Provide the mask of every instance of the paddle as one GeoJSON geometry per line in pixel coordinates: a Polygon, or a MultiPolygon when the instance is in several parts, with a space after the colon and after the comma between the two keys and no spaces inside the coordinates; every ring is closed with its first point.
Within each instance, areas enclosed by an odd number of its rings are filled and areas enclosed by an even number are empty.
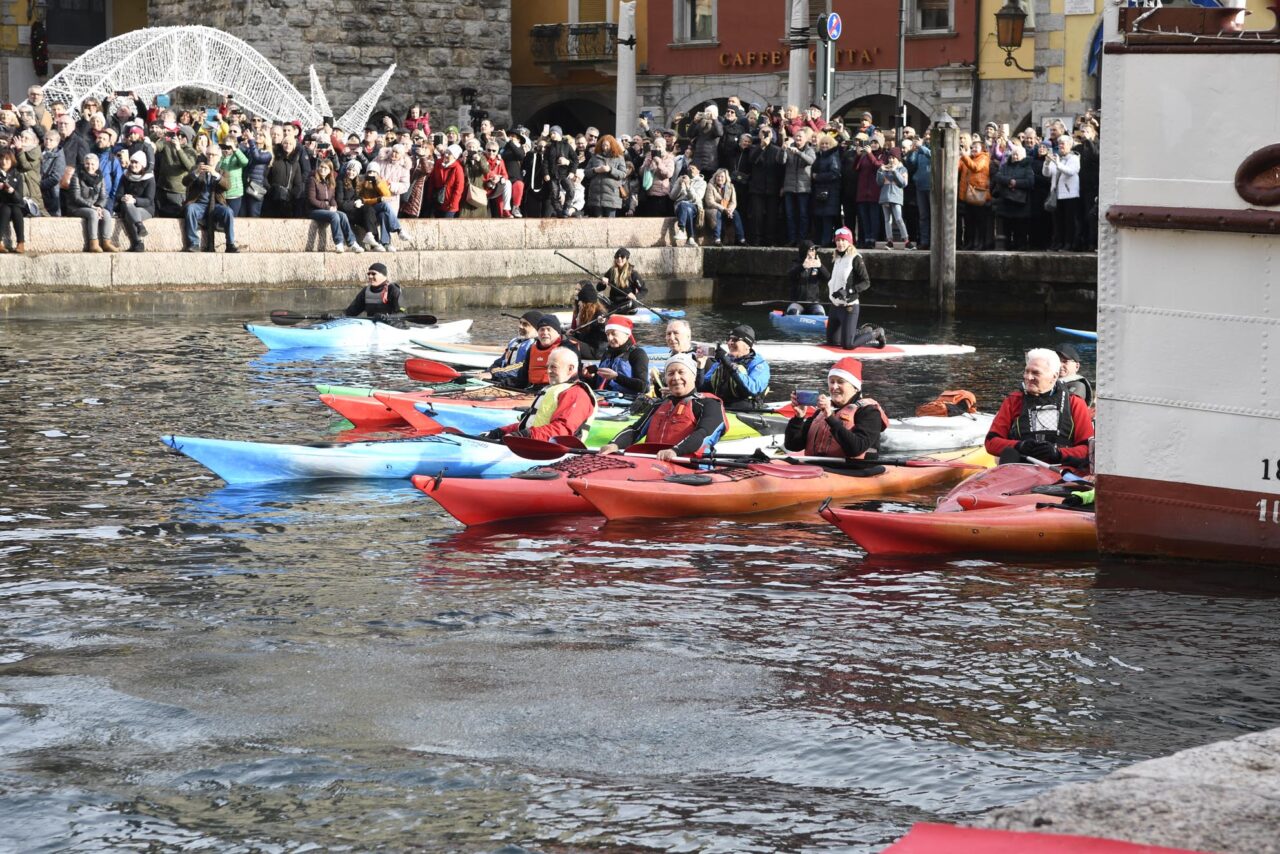
{"type": "MultiPolygon", "coordinates": [[[[544,461],[556,459],[566,454],[598,454],[599,450],[587,448],[579,441],[570,437],[557,437],[553,443],[518,436],[505,436],[502,442],[517,455],[527,459],[544,461]]],[[[812,470],[806,471],[786,464],[778,465],[770,463],[740,461],[723,461],[698,458],[678,457],[672,461],[689,465],[707,465],[724,468],[750,469],[781,477],[794,478],[815,476],[812,470]]],[[[639,443],[627,449],[622,455],[627,456],[656,454],[659,450],[670,449],[671,445],[651,443],[639,443]]]]}
{"type": "Polygon", "coordinates": [[[412,357],[407,359],[404,364],[404,369],[408,377],[417,381],[429,383],[440,383],[463,379],[463,380],[477,376],[486,371],[480,370],[461,372],[446,364],[425,358],[412,357]]]}
{"type": "MultiPolygon", "coordinates": [[[[269,317],[271,322],[276,325],[291,326],[308,321],[324,321],[336,319],[342,315],[323,314],[319,315],[309,315],[297,314],[287,309],[278,309],[270,312],[269,317]]],[[[389,322],[393,319],[419,325],[435,325],[438,321],[436,316],[427,314],[419,315],[405,315],[396,314],[366,318],[376,322],[389,322]]]]}
{"type": "MultiPolygon", "coordinates": [[[[827,306],[835,305],[830,302],[813,302],[805,300],[771,299],[769,300],[760,300],[741,303],[742,306],[757,306],[775,304],[789,304],[793,302],[811,305],[817,304],[827,306]]],[[[889,309],[896,309],[899,307],[895,304],[879,304],[859,303],[862,308],[889,309]]]]}
{"type": "MultiPolygon", "coordinates": [[[[625,291],[609,282],[609,287],[623,296],[628,298],[637,305],[650,311],[665,321],[669,321],[676,318],[673,316],[655,309],[641,301],[638,297],[625,291]]],[[[601,278],[598,274],[564,255],[557,249],[553,254],[558,256],[572,264],[592,277],[593,281],[601,278]]]]}
{"type": "Polygon", "coordinates": [[[751,459],[769,462],[776,461],[794,461],[805,464],[812,464],[855,467],[860,466],[870,467],[883,466],[914,467],[938,467],[972,469],[984,469],[989,467],[982,464],[945,460],[932,460],[924,458],[873,458],[858,460],[843,458],[800,455],[789,455],[774,458],[764,457],[757,454],[718,455],[713,453],[707,456],[713,459],[751,459]]]}

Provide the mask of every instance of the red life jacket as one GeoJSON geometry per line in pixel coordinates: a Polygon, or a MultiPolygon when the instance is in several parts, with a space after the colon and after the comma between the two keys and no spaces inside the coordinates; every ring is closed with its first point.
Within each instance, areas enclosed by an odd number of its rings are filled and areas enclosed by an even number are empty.
{"type": "Polygon", "coordinates": [[[548,384],[547,366],[551,353],[562,343],[559,338],[549,347],[544,349],[536,341],[530,348],[526,358],[528,370],[528,383],[532,386],[542,386],[548,384]]]}
{"type": "MultiPolygon", "coordinates": [[[[813,456],[834,457],[846,457],[845,452],[833,434],[827,420],[819,415],[814,418],[809,427],[805,444],[805,454],[813,456]]],[[[835,412],[847,430],[853,430],[857,412],[862,406],[874,406],[880,414],[882,430],[888,428],[889,420],[883,409],[874,399],[863,397],[858,398],[835,412]]],[[[865,451],[856,458],[861,459],[867,457],[865,451]]]]}
{"type": "MultiPolygon", "coordinates": [[[[687,438],[695,429],[700,419],[700,411],[701,407],[697,405],[700,400],[711,399],[719,401],[718,397],[704,393],[695,393],[677,401],[667,398],[653,410],[645,430],[644,442],[649,443],[675,445],[687,438]]],[[[726,415],[725,428],[727,432],[728,424],[726,415]]],[[[699,455],[700,450],[693,455],[699,455]]]]}

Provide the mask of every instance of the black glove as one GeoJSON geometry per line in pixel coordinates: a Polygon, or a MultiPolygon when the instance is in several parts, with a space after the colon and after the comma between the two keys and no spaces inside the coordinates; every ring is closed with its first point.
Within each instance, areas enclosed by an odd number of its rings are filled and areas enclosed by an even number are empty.
{"type": "Polygon", "coordinates": [[[847,299],[847,294],[846,289],[842,288],[837,290],[833,293],[831,295],[833,299],[843,301],[847,299]]]}
{"type": "Polygon", "coordinates": [[[1055,446],[1048,442],[1029,440],[1021,440],[1016,446],[1019,453],[1027,457],[1032,457],[1047,462],[1057,462],[1061,460],[1061,454],[1055,446]]]}
{"type": "Polygon", "coordinates": [[[323,313],[318,317],[322,321],[327,321],[335,319],[335,316],[331,314],[326,312],[327,313],[323,313]]]}
{"type": "Polygon", "coordinates": [[[373,314],[368,316],[370,320],[375,323],[383,323],[387,322],[387,315],[382,313],[373,314]]]}
{"type": "Polygon", "coordinates": [[[480,434],[480,438],[487,439],[493,441],[501,441],[505,435],[501,429],[502,428],[495,428],[484,433],[480,434]]]}
{"type": "Polygon", "coordinates": [[[730,367],[732,361],[731,357],[723,344],[718,344],[714,354],[716,361],[730,367]]]}

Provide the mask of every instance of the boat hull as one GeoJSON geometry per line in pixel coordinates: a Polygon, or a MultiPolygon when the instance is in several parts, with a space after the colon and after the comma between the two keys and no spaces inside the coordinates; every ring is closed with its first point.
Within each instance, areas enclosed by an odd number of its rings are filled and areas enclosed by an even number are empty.
{"type": "Polygon", "coordinates": [[[400,329],[385,323],[379,323],[363,318],[348,318],[344,317],[307,326],[279,326],[271,324],[245,324],[245,329],[256,336],[271,350],[313,348],[358,350],[376,348],[393,349],[404,345],[413,339],[429,340],[454,338],[466,334],[473,321],[467,319],[429,326],[418,326],[400,329]]]}
{"type": "Polygon", "coordinates": [[[801,314],[786,314],[781,311],[772,311],[769,316],[769,320],[774,327],[784,331],[799,334],[809,333],[814,334],[825,332],[828,319],[826,315],[801,314]]]}
{"type": "Polygon", "coordinates": [[[820,514],[841,530],[869,554],[888,556],[987,553],[1050,554],[1095,552],[1097,548],[1097,530],[1093,513],[1054,507],[1037,508],[1034,503],[1014,506],[952,512],[886,513],[825,507],[820,514]]]}

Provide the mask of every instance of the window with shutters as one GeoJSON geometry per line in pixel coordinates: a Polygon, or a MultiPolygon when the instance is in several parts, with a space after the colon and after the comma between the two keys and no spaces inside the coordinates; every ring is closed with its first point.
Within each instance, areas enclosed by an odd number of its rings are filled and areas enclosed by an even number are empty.
{"type": "Polygon", "coordinates": [[[607,0],[578,0],[578,11],[577,22],[603,22],[608,21],[607,0]]]}
{"type": "Polygon", "coordinates": [[[910,13],[910,31],[915,33],[930,32],[948,32],[953,31],[953,0],[910,0],[911,6],[910,13]]]}
{"type": "Polygon", "coordinates": [[[717,0],[674,0],[674,41],[678,43],[683,42],[715,41],[716,37],[716,22],[717,0]]]}

